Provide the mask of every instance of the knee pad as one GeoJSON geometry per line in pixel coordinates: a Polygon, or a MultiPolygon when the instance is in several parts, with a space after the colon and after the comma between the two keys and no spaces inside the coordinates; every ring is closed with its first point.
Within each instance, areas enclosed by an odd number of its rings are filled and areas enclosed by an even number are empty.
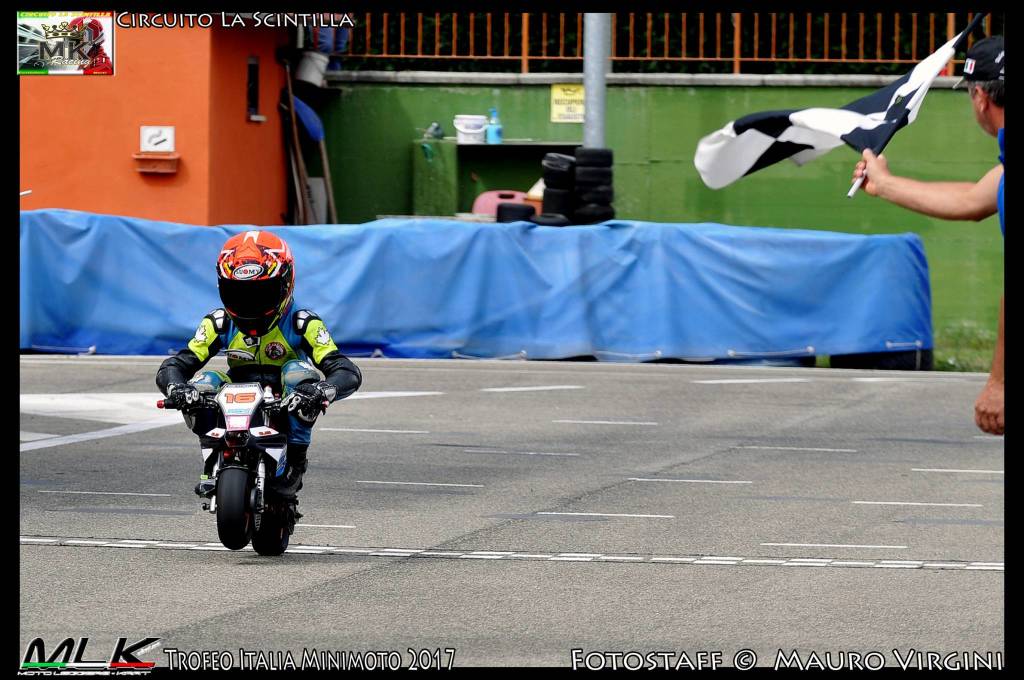
{"type": "Polygon", "coordinates": [[[285,393],[289,392],[302,383],[310,381],[318,382],[322,379],[320,374],[308,361],[292,360],[285,363],[281,369],[281,380],[283,389],[285,393]]]}
{"type": "Polygon", "coordinates": [[[188,384],[195,386],[200,393],[212,393],[217,392],[222,385],[231,382],[230,378],[224,373],[217,371],[204,371],[194,377],[188,384]]]}

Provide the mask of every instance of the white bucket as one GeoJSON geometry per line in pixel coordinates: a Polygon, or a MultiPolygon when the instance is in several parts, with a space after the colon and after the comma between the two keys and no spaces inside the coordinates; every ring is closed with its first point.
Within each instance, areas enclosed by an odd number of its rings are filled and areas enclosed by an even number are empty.
{"type": "Polygon", "coordinates": [[[459,114],[454,117],[453,125],[457,133],[457,144],[464,144],[485,143],[485,133],[488,122],[487,116],[479,115],[459,114]]]}
{"type": "Polygon", "coordinates": [[[299,80],[306,82],[318,87],[322,87],[329,60],[328,55],[317,52],[311,51],[305,51],[297,69],[295,77],[299,80]]]}

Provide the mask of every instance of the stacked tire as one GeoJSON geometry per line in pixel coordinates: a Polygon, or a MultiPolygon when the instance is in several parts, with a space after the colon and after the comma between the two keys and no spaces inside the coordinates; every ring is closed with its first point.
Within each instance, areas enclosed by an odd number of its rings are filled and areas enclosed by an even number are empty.
{"type": "Polygon", "coordinates": [[[574,190],[576,160],[574,156],[555,153],[547,153],[542,160],[543,177],[545,186],[542,203],[542,212],[530,219],[536,224],[550,226],[566,226],[572,223],[576,202],[574,190]]]}
{"type": "Polygon", "coordinates": [[[613,153],[611,149],[605,148],[579,147],[575,149],[574,200],[573,224],[591,224],[614,219],[615,213],[612,203],[614,199],[613,184],[613,153]]]}

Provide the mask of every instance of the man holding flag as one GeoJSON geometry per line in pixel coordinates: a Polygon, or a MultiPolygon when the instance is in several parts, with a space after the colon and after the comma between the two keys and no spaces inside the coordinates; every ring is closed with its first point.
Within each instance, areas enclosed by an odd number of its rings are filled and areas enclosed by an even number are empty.
{"type": "MultiPolygon", "coordinates": [[[[863,182],[862,187],[869,195],[877,196],[910,210],[941,219],[979,221],[998,213],[1002,232],[1005,237],[1003,190],[1004,130],[1004,81],[1005,61],[1003,36],[993,36],[977,42],[967,53],[962,82],[966,83],[978,124],[987,133],[999,139],[999,163],[977,182],[924,182],[890,174],[884,155],[877,156],[868,148],[862,152],[863,160],[856,165],[852,180],[863,182]]],[[[1004,430],[1004,298],[1001,302],[997,341],[990,376],[975,404],[975,416],[978,427],[987,433],[1002,435],[1004,430]]]]}

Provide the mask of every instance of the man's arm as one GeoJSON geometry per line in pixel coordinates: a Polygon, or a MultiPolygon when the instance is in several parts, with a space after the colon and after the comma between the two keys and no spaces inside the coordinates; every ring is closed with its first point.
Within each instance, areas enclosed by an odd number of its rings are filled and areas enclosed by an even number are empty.
{"type": "Polygon", "coordinates": [[[215,316],[220,310],[216,310],[204,317],[194,336],[189,342],[187,347],[164,361],[158,370],[155,381],[161,392],[167,395],[168,385],[185,383],[195,375],[221,348],[221,342],[218,333],[218,325],[223,325],[222,316],[215,316]]]}
{"type": "Polygon", "coordinates": [[[349,396],[359,389],[363,380],[360,369],[339,351],[322,320],[317,316],[307,310],[303,310],[298,313],[305,315],[297,319],[297,329],[302,335],[303,349],[318,369],[324,373],[325,380],[336,388],[335,401],[349,396]]]}
{"type": "Polygon", "coordinates": [[[1001,301],[997,340],[990,375],[986,384],[975,404],[976,423],[980,429],[991,434],[998,435],[1004,434],[1004,297],[1001,301]]]}
{"type": "Polygon", "coordinates": [[[995,214],[998,210],[998,185],[1004,169],[1001,164],[996,166],[977,182],[927,182],[894,175],[889,172],[884,154],[877,157],[869,150],[864,150],[862,160],[856,165],[853,176],[854,181],[867,173],[862,188],[870,195],[878,196],[904,208],[933,217],[950,220],[969,220],[978,221],[995,214]]]}

